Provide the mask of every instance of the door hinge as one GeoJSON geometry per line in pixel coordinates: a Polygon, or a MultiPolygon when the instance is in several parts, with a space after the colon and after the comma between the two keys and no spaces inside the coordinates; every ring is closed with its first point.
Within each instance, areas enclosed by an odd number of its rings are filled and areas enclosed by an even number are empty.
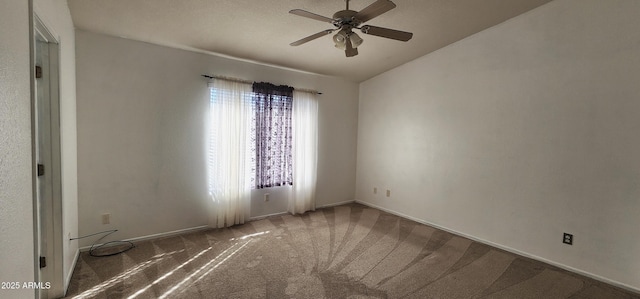
{"type": "Polygon", "coordinates": [[[45,168],[43,164],[37,164],[37,176],[43,176],[45,173],[45,168]]]}
{"type": "Polygon", "coordinates": [[[46,257],[42,256],[39,259],[39,267],[42,268],[46,267],[46,257]]]}
{"type": "Polygon", "coordinates": [[[35,69],[35,77],[38,78],[42,78],[42,67],[38,66],[36,66],[35,69]]]}

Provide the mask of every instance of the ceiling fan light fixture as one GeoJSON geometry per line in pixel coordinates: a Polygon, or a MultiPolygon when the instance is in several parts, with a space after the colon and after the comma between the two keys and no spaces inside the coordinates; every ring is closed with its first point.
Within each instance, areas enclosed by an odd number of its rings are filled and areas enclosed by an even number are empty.
{"type": "Polygon", "coordinates": [[[350,41],[351,39],[352,47],[355,48],[356,48],[363,43],[363,39],[355,33],[353,32],[349,35],[350,41]]]}
{"type": "Polygon", "coordinates": [[[347,34],[344,30],[340,30],[338,33],[333,36],[333,40],[335,44],[335,47],[339,49],[344,50],[346,49],[346,44],[347,34]]]}

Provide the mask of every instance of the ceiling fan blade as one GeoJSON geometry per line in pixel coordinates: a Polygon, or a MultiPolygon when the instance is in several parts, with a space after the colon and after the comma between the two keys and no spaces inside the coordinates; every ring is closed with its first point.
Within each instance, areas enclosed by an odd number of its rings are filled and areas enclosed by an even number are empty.
{"type": "Polygon", "coordinates": [[[297,41],[291,43],[290,45],[293,46],[297,46],[305,43],[318,38],[329,34],[333,32],[335,30],[333,29],[329,29],[322,31],[304,38],[297,41]]]}
{"type": "Polygon", "coordinates": [[[361,27],[361,31],[366,34],[397,40],[402,41],[407,41],[411,39],[414,33],[407,32],[391,29],[380,27],[366,25],[361,27]]]}
{"type": "Polygon", "coordinates": [[[357,48],[354,48],[349,37],[346,40],[346,48],[345,53],[346,57],[352,57],[358,55],[358,51],[357,48]]]}
{"type": "Polygon", "coordinates": [[[294,9],[288,12],[295,15],[296,15],[313,19],[320,21],[331,23],[334,21],[333,19],[326,17],[300,9],[294,9]]]}
{"type": "Polygon", "coordinates": [[[354,18],[362,23],[366,22],[392,9],[397,6],[391,1],[387,0],[377,0],[377,1],[368,6],[360,11],[354,15],[354,18]]]}

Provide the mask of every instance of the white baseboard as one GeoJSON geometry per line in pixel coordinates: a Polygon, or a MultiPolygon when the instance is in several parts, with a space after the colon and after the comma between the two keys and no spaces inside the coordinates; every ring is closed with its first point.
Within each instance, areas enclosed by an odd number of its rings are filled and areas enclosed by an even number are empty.
{"type": "Polygon", "coordinates": [[[349,201],[345,201],[336,203],[327,204],[327,205],[318,206],[315,208],[327,208],[337,206],[343,205],[356,202],[356,200],[347,200],[349,201]]]}
{"type": "MultiPolygon", "coordinates": [[[[208,229],[212,227],[206,225],[205,226],[201,226],[162,233],[149,235],[127,239],[121,240],[122,241],[126,241],[135,242],[158,238],[165,237],[208,229]]],[[[256,216],[249,218],[249,221],[257,220],[273,216],[283,215],[289,213],[286,211],[265,215],[256,216]]],[[[325,208],[342,205],[355,202],[353,199],[346,201],[319,206],[315,208],[325,208]]],[[[80,247],[79,251],[84,252],[89,251],[92,245],[80,247]]],[[[103,244],[95,244],[96,247],[103,244]]]]}
{"type": "Polygon", "coordinates": [[[640,294],[640,290],[629,285],[603,277],[580,269],[575,268],[550,260],[522,251],[506,246],[479,238],[445,227],[414,217],[392,210],[368,202],[357,200],[356,198],[355,202],[361,204],[384,211],[388,213],[414,221],[423,224],[463,237],[516,254],[522,256],[555,266],[562,269],[588,277],[611,285],[619,287],[628,291],[640,294]]]}
{"type": "Polygon", "coordinates": [[[66,296],[70,282],[79,258],[80,253],[80,249],[76,249],[76,250],[72,264],[68,274],[64,282],[64,289],[63,296],[66,296]]]}
{"type": "MultiPolygon", "coordinates": [[[[201,226],[183,229],[167,232],[154,234],[138,237],[128,239],[120,240],[122,241],[137,242],[151,239],[155,239],[163,237],[167,237],[182,234],[204,230],[211,228],[210,226],[206,225],[205,226],[201,226]]],[[[84,252],[89,250],[91,248],[91,244],[90,246],[85,246],[80,248],[80,251],[84,252]]],[[[93,244],[96,246],[99,246],[103,244],[93,244]]]]}
{"type": "MultiPolygon", "coordinates": [[[[273,216],[279,216],[284,215],[290,213],[288,211],[284,211],[282,212],[275,213],[264,215],[260,215],[249,218],[249,221],[252,221],[259,220],[273,216]]],[[[336,203],[327,204],[327,205],[316,206],[316,209],[327,208],[342,205],[351,203],[356,202],[353,200],[347,200],[349,201],[345,201],[336,203]]]]}
{"type": "Polygon", "coordinates": [[[278,216],[288,214],[288,212],[286,211],[283,212],[273,213],[272,214],[260,215],[252,217],[249,218],[249,221],[252,221],[264,219],[273,216],[278,216]]]}

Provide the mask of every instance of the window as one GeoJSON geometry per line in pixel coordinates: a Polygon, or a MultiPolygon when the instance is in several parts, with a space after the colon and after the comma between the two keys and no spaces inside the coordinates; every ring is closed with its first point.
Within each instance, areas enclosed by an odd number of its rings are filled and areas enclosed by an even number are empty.
{"type": "Polygon", "coordinates": [[[292,122],[293,88],[286,86],[278,86],[268,83],[254,83],[252,87],[253,91],[252,100],[253,115],[252,138],[253,165],[252,170],[252,186],[258,189],[293,184],[292,122]]]}
{"type": "Polygon", "coordinates": [[[317,156],[317,120],[318,104],[313,93],[298,91],[286,86],[277,86],[267,83],[257,83],[253,85],[234,81],[216,79],[209,84],[210,88],[208,171],[209,194],[212,204],[211,227],[224,227],[242,223],[248,218],[252,188],[264,188],[278,186],[292,185],[288,208],[291,213],[301,213],[315,209],[315,199],[317,156]]]}
{"type": "MultiPolygon", "coordinates": [[[[226,150],[224,145],[238,147],[236,152],[249,159],[246,163],[250,168],[250,180],[251,188],[257,189],[280,186],[293,185],[293,130],[292,126],[293,88],[286,86],[278,86],[268,83],[255,83],[249,86],[250,92],[245,85],[243,91],[236,91],[218,88],[210,88],[211,115],[214,119],[211,130],[211,141],[209,152],[210,165],[222,165],[224,161],[212,161],[220,152],[226,150]],[[239,130],[245,130],[247,135],[243,137],[239,130]]],[[[230,151],[219,159],[240,159],[234,156],[230,151]]],[[[234,86],[222,85],[230,88],[234,86]]]]}

